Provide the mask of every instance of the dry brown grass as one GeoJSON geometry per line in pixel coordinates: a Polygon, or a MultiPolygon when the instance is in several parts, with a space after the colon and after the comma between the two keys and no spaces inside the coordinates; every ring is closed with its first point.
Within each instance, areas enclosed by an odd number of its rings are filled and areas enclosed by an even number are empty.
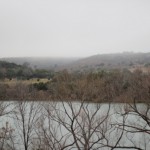
{"type": "Polygon", "coordinates": [[[33,78],[28,80],[19,80],[15,78],[14,78],[11,80],[8,79],[0,80],[0,83],[7,84],[10,86],[12,86],[19,83],[26,84],[27,85],[41,82],[45,83],[49,81],[48,79],[44,78],[38,80],[37,78],[33,78]]]}

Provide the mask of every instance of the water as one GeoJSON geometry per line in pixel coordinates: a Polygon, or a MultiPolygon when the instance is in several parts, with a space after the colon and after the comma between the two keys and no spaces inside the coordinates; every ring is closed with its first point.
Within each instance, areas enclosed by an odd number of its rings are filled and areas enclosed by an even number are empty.
{"type": "Polygon", "coordinates": [[[28,145],[29,149],[38,149],[43,148],[44,150],[65,148],[65,150],[73,149],[77,149],[78,146],[81,149],[97,149],[108,150],[113,149],[113,146],[119,147],[116,149],[129,149],[129,147],[132,147],[144,149],[144,150],[149,149],[150,145],[150,128],[145,118],[143,118],[144,114],[148,119],[149,113],[149,109],[148,105],[142,104],[137,104],[136,107],[130,106],[127,104],[114,104],[102,103],[104,104],[91,103],[69,102],[71,103],[63,102],[24,102],[20,103],[16,102],[4,102],[1,106],[8,106],[3,113],[4,115],[0,117],[0,127],[6,127],[6,122],[9,122],[8,129],[14,129],[12,133],[8,136],[7,140],[3,141],[1,139],[1,143],[5,143],[5,147],[11,146],[11,149],[24,149],[24,140],[29,141],[26,145],[28,145]],[[142,114],[143,116],[140,116],[138,113],[142,114]]]}

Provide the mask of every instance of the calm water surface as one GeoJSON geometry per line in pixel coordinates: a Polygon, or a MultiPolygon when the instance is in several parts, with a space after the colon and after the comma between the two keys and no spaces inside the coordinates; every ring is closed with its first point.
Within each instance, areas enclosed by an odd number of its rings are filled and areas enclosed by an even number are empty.
{"type": "MultiPolygon", "coordinates": [[[[126,124],[143,128],[149,130],[149,126],[147,126],[145,121],[138,116],[133,115],[133,114],[128,115],[127,114],[125,118],[122,114],[128,109],[127,104],[108,104],[104,103],[102,104],[88,103],[84,103],[81,109],[81,104],[80,102],[66,103],[68,102],[61,103],[63,102],[40,102],[40,108],[41,106],[40,111],[36,112],[36,118],[38,118],[39,122],[36,122],[35,126],[41,123],[40,121],[42,120],[44,124],[44,128],[49,127],[49,119],[47,114],[48,114],[46,110],[49,110],[51,118],[56,118],[56,120],[51,119],[51,126],[56,127],[58,126],[58,119],[61,119],[67,123],[70,124],[70,118],[74,116],[76,114],[78,114],[78,118],[81,125],[85,123],[89,124],[88,120],[87,113],[90,118],[94,115],[93,123],[93,127],[96,125],[98,120],[100,120],[99,121],[104,119],[104,121],[101,125],[101,127],[105,133],[107,137],[109,144],[113,145],[118,139],[121,134],[121,132],[120,128],[122,128],[121,124],[122,124],[125,120],[126,124]],[[59,116],[60,118],[57,117],[59,116]]],[[[124,131],[124,135],[120,141],[120,145],[123,146],[137,146],[148,150],[150,146],[150,138],[149,134],[138,132],[134,132],[137,130],[133,129],[131,133],[126,133],[128,132],[124,131]]],[[[18,124],[15,116],[19,115],[18,119],[20,119],[20,115],[17,108],[18,102],[13,101],[11,105],[6,109],[6,112],[12,111],[12,113],[5,115],[0,117],[0,127],[2,130],[2,127],[6,127],[6,122],[9,122],[9,127],[13,128],[14,130],[15,135],[16,135],[20,135],[21,134],[21,130],[19,130],[19,124],[18,124]]],[[[31,106],[29,105],[33,102],[27,102],[24,108],[25,118],[27,122],[29,118],[31,106]]],[[[58,138],[67,134],[68,130],[61,125],[57,129],[57,134],[58,138]]],[[[18,149],[24,149],[22,143],[22,139],[18,136],[17,136],[16,141],[18,142],[16,142],[18,149]]],[[[145,105],[143,104],[139,104],[138,106],[141,111],[145,111],[145,105]]],[[[95,132],[92,136],[92,140],[96,140],[97,136],[95,132]]],[[[69,143],[74,139],[71,135],[67,142],[69,143]]],[[[35,108],[39,107],[39,102],[38,102],[34,104],[34,108],[35,108]]],[[[111,149],[106,147],[104,148],[98,148],[104,150],[111,149]]],[[[34,136],[32,137],[36,138],[36,130],[34,130],[34,136]]],[[[106,144],[106,142],[102,140],[101,142],[105,144],[106,144]]],[[[89,131],[88,130],[85,125],[85,130],[89,131]]],[[[96,150],[97,144],[93,149],[95,148],[96,150]]],[[[72,148],[75,149],[77,148],[72,148]]]]}

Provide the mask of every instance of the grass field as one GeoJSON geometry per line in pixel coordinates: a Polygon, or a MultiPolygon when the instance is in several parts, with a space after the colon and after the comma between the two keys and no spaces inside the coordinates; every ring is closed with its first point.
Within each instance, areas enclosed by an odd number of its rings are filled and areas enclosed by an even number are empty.
{"type": "Polygon", "coordinates": [[[40,79],[36,78],[34,78],[27,80],[20,80],[19,78],[19,80],[15,78],[14,78],[11,80],[8,79],[0,80],[0,83],[11,85],[16,85],[14,84],[20,83],[27,84],[27,85],[41,82],[45,83],[49,81],[48,79],[44,78],[40,79]]]}

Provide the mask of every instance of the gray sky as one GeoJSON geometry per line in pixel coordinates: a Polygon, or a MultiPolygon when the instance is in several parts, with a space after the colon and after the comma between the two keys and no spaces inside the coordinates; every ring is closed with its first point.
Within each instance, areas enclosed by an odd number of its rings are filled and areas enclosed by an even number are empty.
{"type": "Polygon", "coordinates": [[[150,0],[0,0],[0,57],[37,56],[71,57],[88,56],[96,54],[120,52],[124,51],[143,52],[150,52],[150,0]]]}

